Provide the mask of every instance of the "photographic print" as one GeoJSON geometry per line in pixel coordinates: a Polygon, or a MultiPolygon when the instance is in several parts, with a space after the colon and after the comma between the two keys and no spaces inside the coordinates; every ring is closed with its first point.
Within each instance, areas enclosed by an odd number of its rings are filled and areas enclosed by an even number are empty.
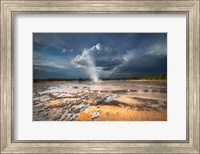
{"type": "Polygon", "coordinates": [[[33,33],[33,121],[167,121],[167,33],[33,33]]]}

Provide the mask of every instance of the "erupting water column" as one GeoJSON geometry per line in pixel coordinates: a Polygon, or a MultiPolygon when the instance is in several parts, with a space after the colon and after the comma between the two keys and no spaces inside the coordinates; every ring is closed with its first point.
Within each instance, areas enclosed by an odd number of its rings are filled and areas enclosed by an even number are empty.
{"type": "Polygon", "coordinates": [[[99,82],[99,77],[96,66],[95,65],[94,61],[90,55],[88,53],[87,63],[88,63],[90,78],[91,80],[96,83],[99,82]]]}
{"type": "Polygon", "coordinates": [[[73,63],[77,64],[81,66],[87,67],[88,72],[91,80],[96,83],[100,82],[98,72],[96,65],[96,60],[94,59],[99,57],[97,56],[102,50],[103,46],[99,43],[97,44],[91,48],[88,49],[86,48],[83,50],[82,55],[77,55],[72,62],[73,63]]]}

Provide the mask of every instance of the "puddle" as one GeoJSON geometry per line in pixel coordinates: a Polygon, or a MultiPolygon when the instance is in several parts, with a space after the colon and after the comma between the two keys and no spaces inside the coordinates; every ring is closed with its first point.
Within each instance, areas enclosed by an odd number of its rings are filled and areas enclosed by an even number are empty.
{"type": "Polygon", "coordinates": [[[117,94],[125,94],[129,92],[128,90],[115,90],[113,91],[112,92],[112,93],[117,94]]]}

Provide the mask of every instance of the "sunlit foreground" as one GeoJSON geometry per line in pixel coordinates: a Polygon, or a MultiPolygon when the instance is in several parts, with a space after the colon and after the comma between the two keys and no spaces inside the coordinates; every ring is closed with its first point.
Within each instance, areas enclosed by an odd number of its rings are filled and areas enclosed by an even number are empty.
{"type": "Polygon", "coordinates": [[[62,81],[56,82],[50,82],[45,81],[41,82],[37,82],[33,83],[33,120],[36,121],[167,121],[167,92],[166,81],[104,81],[97,83],[90,82],[86,81],[82,82],[66,82],[62,81]]]}

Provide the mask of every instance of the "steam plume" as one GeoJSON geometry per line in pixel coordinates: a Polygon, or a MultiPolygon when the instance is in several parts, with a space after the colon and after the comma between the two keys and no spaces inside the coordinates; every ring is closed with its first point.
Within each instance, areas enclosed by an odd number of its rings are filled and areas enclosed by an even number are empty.
{"type": "Polygon", "coordinates": [[[99,82],[99,77],[97,69],[95,64],[95,60],[93,56],[92,57],[93,53],[91,53],[95,50],[100,50],[100,44],[96,44],[98,45],[91,47],[93,48],[88,49],[84,49],[82,55],[80,55],[82,56],[78,55],[72,60],[72,63],[79,64],[79,66],[84,66],[88,68],[88,72],[90,76],[90,79],[94,82],[99,82]]]}
{"type": "Polygon", "coordinates": [[[120,67],[128,63],[133,57],[133,55],[125,51],[123,51],[123,52],[116,49],[113,49],[103,46],[99,43],[95,45],[88,49],[84,49],[81,55],[77,55],[72,61],[72,63],[76,65],[78,67],[83,67],[87,68],[89,75],[92,81],[97,82],[99,81],[99,73],[101,73],[101,75],[106,72],[107,74],[108,72],[110,73],[114,72],[120,67]]]}
{"type": "Polygon", "coordinates": [[[88,61],[87,59],[88,66],[88,70],[90,75],[90,79],[96,83],[97,82],[99,82],[99,77],[95,63],[93,58],[88,54],[87,53],[87,57],[88,61]]]}

